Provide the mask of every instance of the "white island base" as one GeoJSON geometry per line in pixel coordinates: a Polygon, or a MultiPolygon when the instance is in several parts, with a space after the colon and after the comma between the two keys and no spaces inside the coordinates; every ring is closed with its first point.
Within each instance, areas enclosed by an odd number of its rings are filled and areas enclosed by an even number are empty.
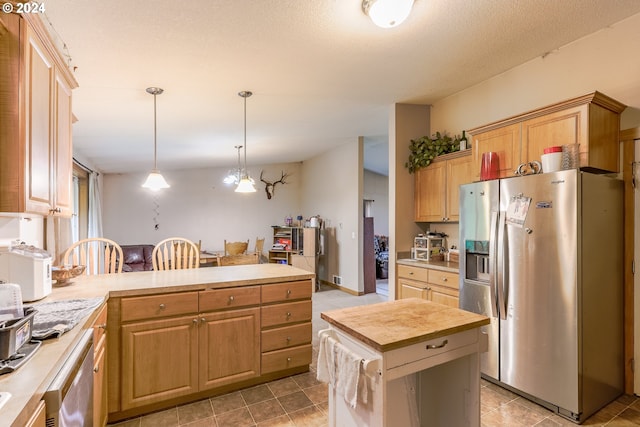
{"type": "MultiPolygon", "coordinates": [[[[330,329],[322,333],[328,333],[341,344],[363,358],[361,374],[365,376],[367,387],[367,403],[363,403],[362,398],[358,399],[356,408],[352,408],[333,387],[329,385],[329,427],[397,427],[440,426],[444,427],[461,426],[480,427],[480,353],[487,350],[487,336],[481,333],[478,318],[473,318],[468,330],[460,325],[444,330],[435,325],[436,332],[430,334],[416,333],[421,327],[411,326],[413,337],[408,344],[402,332],[398,334],[399,342],[382,344],[367,339],[359,339],[357,325],[355,330],[347,331],[349,323],[330,322],[330,329]],[[435,334],[436,338],[429,337],[435,334]]],[[[370,318],[367,324],[378,325],[376,329],[390,331],[384,324],[370,318]]],[[[322,314],[326,321],[340,310],[322,314]]],[[[401,321],[395,312],[393,321],[401,321]]],[[[430,308],[445,307],[434,304],[430,308]]],[[[381,304],[392,305],[401,301],[381,304]]],[[[463,313],[460,309],[450,309],[463,313]]],[[[365,313],[363,319],[370,317],[365,313]]],[[[379,312],[370,314],[376,316],[379,312]]]]}

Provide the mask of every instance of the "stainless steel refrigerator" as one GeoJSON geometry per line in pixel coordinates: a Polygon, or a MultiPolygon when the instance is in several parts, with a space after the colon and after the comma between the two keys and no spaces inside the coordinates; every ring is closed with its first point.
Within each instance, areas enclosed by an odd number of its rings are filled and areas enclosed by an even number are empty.
{"type": "Polygon", "coordinates": [[[576,422],[580,422],[623,393],[623,185],[620,180],[576,170],[555,172],[474,183],[460,186],[460,308],[487,315],[492,321],[484,330],[489,336],[489,351],[482,356],[481,370],[484,377],[535,401],[576,422]]]}

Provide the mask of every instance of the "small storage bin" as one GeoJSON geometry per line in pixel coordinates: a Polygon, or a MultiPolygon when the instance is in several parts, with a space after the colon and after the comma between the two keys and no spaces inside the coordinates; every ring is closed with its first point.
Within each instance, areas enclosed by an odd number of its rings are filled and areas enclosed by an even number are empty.
{"type": "Polygon", "coordinates": [[[0,329],[0,360],[4,360],[9,358],[19,350],[22,345],[30,341],[32,336],[33,319],[37,311],[32,307],[28,307],[24,309],[24,317],[6,321],[0,329]]]}

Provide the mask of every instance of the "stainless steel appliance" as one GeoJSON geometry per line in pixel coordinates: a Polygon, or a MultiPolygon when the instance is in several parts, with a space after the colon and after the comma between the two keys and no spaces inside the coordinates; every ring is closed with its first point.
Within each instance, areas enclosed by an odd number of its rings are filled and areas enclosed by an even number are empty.
{"type": "Polygon", "coordinates": [[[484,329],[489,336],[489,351],[482,356],[481,369],[483,376],[535,401],[576,422],[582,421],[623,392],[623,186],[620,180],[573,169],[562,171],[474,183],[460,186],[460,308],[490,316],[491,324],[484,329]]]}
{"type": "Polygon", "coordinates": [[[46,407],[46,427],[93,427],[93,366],[94,362],[93,329],[84,331],[78,343],[74,348],[63,366],[44,395],[46,407]]]}

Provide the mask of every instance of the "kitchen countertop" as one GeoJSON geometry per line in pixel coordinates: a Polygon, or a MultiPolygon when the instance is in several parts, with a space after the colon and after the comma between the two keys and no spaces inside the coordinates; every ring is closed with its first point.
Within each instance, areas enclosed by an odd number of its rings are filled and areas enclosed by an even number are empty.
{"type": "Polygon", "coordinates": [[[417,298],[409,298],[394,301],[335,310],[321,313],[321,318],[325,320],[331,325],[358,339],[378,351],[383,352],[403,347],[420,342],[438,338],[489,324],[490,319],[485,316],[454,308],[417,298]]]}
{"type": "MultiPolygon", "coordinates": [[[[201,290],[269,283],[294,280],[304,280],[314,278],[314,274],[304,270],[285,265],[275,264],[257,264],[238,266],[202,268],[189,270],[155,271],[77,277],[66,287],[53,288],[52,294],[36,303],[82,298],[104,298],[105,302],[111,297],[120,297],[155,294],[171,292],[201,290]]],[[[30,360],[13,373],[0,376],[0,392],[9,392],[12,396],[0,410],[0,427],[23,426],[34,411],[37,405],[74,347],[83,331],[91,327],[101,305],[96,310],[59,338],[45,340],[30,360]]]]}
{"type": "Polygon", "coordinates": [[[435,261],[426,261],[410,259],[397,259],[397,264],[410,266],[415,267],[425,268],[444,271],[454,273],[459,273],[459,262],[435,261]]]}

